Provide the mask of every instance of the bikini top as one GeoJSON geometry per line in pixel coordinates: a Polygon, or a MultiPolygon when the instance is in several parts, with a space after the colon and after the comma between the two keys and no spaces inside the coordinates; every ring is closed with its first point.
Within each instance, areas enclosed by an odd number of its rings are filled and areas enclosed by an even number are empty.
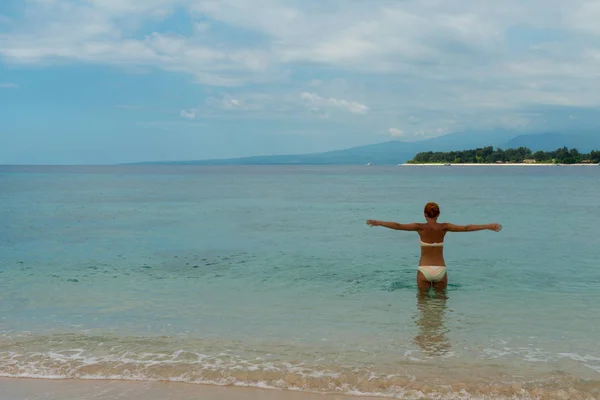
{"type": "Polygon", "coordinates": [[[441,247],[443,246],[443,242],[436,243],[432,243],[424,242],[421,240],[420,241],[420,245],[423,247],[441,247]]]}

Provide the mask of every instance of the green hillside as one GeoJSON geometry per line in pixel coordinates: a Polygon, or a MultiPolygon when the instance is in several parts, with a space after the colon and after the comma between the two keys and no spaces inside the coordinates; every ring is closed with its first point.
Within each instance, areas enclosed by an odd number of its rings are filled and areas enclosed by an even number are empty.
{"type": "Polygon", "coordinates": [[[548,163],[574,164],[581,163],[600,163],[600,151],[594,150],[589,153],[582,153],[575,149],[570,149],[564,147],[551,151],[533,151],[526,147],[519,147],[505,150],[489,146],[487,147],[460,151],[438,152],[434,152],[430,151],[417,153],[408,163],[422,164],[431,163],[452,163],[456,164],[465,163],[521,163],[525,162],[548,163]]]}

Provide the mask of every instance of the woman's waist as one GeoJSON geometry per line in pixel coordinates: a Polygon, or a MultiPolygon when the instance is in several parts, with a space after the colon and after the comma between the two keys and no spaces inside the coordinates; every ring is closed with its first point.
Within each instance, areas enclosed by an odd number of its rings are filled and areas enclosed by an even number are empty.
{"type": "Polygon", "coordinates": [[[446,266],[444,258],[440,256],[438,257],[434,257],[430,256],[428,257],[422,256],[419,261],[419,266],[441,266],[445,267],[446,266]]]}
{"type": "Polygon", "coordinates": [[[447,267],[444,265],[418,265],[417,269],[432,270],[437,270],[435,271],[441,270],[445,270],[447,267]]]}

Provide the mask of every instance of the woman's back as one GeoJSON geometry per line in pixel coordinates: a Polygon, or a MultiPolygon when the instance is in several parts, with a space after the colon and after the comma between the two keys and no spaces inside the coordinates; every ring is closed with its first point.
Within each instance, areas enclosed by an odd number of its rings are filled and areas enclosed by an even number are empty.
{"type": "Polygon", "coordinates": [[[445,266],[445,261],[443,255],[443,244],[446,233],[443,225],[439,223],[431,221],[426,222],[428,223],[421,224],[421,229],[417,231],[420,237],[421,257],[418,265],[432,265],[445,266]]]}
{"type": "Polygon", "coordinates": [[[443,224],[431,221],[427,221],[429,222],[421,224],[421,228],[418,233],[422,242],[431,243],[443,243],[447,231],[446,231],[443,224]]]}

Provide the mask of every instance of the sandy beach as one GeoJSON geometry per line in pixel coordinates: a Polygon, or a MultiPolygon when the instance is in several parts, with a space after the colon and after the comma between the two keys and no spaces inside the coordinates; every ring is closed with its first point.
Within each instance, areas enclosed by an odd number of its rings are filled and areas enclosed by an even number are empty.
{"type": "Polygon", "coordinates": [[[211,400],[359,400],[373,399],[366,397],[359,397],[335,394],[317,394],[285,390],[281,390],[235,387],[215,386],[196,384],[165,382],[151,382],[88,380],[55,380],[20,378],[0,378],[0,398],[14,400],[84,400],[88,399],[99,400],[107,400],[120,399],[135,400],[139,399],[148,400],[192,400],[196,399],[211,400]]]}

